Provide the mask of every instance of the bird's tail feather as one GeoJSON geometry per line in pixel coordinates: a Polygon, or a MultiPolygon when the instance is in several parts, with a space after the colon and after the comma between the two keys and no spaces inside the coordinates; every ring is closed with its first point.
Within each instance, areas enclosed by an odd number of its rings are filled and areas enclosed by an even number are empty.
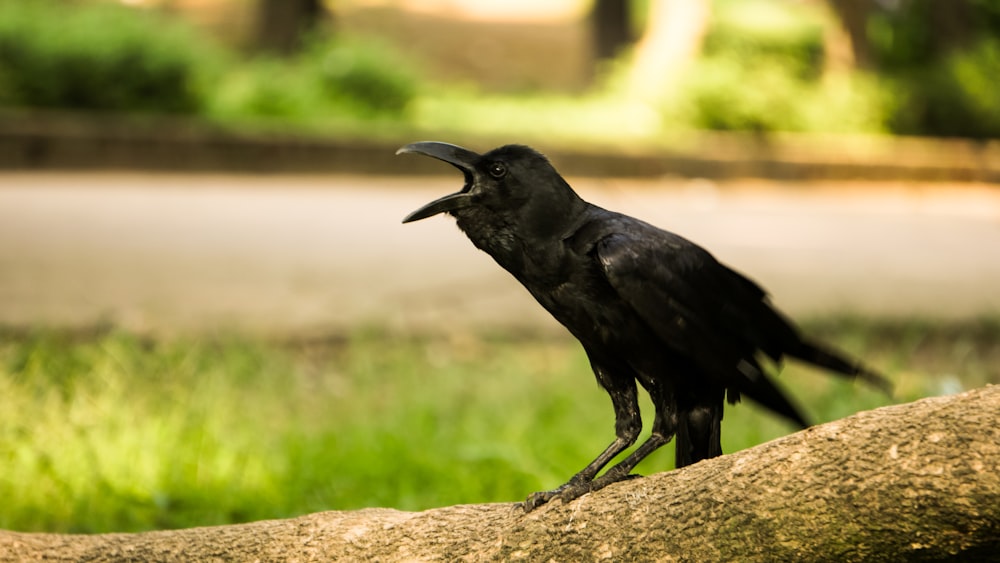
{"type": "Polygon", "coordinates": [[[805,340],[801,340],[796,348],[790,351],[788,355],[831,371],[839,375],[854,378],[858,378],[890,395],[892,394],[893,386],[885,377],[857,362],[850,360],[841,354],[816,343],[805,340]]]}
{"type": "Polygon", "coordinates": [[[782,391],[761,368],[757,360],[741,362],[739,368],[744,377],[741,389],[732,389],[730,395],[730,402],[737,402],[741,395],[745,395],[764,407],[782,416],[799,427],[804,428],[810,426],[810,422],[787,394],[782,391]]]}

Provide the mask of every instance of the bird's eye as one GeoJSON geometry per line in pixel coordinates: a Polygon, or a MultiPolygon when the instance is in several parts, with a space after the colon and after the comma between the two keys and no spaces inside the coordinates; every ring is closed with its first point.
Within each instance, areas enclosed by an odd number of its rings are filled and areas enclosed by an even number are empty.
{"type": "Polygon", "coordinates": [[[497,179],[503,178],[507,173],[507,169],[505,165],[501,162],[494,162],[489,166],[488,171],[491,176],[497,179]]]}

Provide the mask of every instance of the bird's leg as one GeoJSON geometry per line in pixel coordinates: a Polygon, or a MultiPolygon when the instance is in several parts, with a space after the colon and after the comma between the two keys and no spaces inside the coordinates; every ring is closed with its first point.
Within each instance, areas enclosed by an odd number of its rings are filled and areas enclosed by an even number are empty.
{"type": "Polygon", "coordinates": [[[606,382],[601,377],[603,371],[595,367],[599,380],[608,391],[611,397],[616,418],[616,438],[608,447],[583,469],[571,478],[568,482],[553,490],[533,493],[521,505],[527,513],[554,498],[570,494],[573,499],[586,493],[598,472],[615,457],[635,442],[641,431],[642,424],[638,406],[637,391],[634,379],[630,378],[626,381],[606,382]]]}
{"type": "Polygon", "coordinates": [[[587,493],[599,490],[613,483],[629,478],[631,471],[646,457],[657,449],[668,443],[675,433],[677,426],[677,416],[671,401],[665,400],[666,396],[658,390],[652,390],[651,395],[656,405],[656,413],[651,436],[634,451],[599,477],[594,478],[598,469],[583,481],[576,481],[577,477],[584,475],[591,466],[578,474],[565,485],[551,492],[552,494],[536,505],[531,506],[531,502],[537,495],[549,493],[536,493],[525,502],[525,510],[529,511],[546,501],[557,498],[564,503],[569,502],[587,493]]]}
{"type": "Polygon", "coordinates": [[[576,487],[569,487],[557,496],[564,503],[569,502],[587,493],[599,490],[613,483],[629,478],[631,471],[645,458],[654,451],[668,443],[674,434],[677,424],[675,414],[665,413],[657,406],[657,414],[650,437],[623,460],[611,468],[599,477],[576,487]]]}
{"type": "Polygon", "coordinates": [[[568,487],[557,496],[560,500],[565,503],[573,500],[587,493],[599,490],[613,483],[629,478],[632,470],[647,456],[670,441],[671,436],[662,434],[654,430],[650,437],[623,460],[611,468],[599,477],[576,487],[568,487]]]}

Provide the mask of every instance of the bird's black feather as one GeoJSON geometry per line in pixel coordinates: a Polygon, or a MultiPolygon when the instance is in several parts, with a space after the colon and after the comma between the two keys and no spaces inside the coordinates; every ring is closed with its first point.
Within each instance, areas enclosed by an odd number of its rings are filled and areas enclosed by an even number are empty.
{"type": "Polygon", "coordinates": [[[525,505],[529,510],[554,497],[570,499],[624,477],[645,456],[676,436],[678,467],[721,454],[720,429],[725,399],[734,402],[745,396],[801,427],[808,426],[805,416],[775,384],[761,360],[777,366],[789,356],[849,377],[859,377],[888,391],[889,385],[882,376],[837,352],[802,337],[795,325],[773,307],[765,291],[752,281],[717,261],[709,252],[682,237],[623,214],[609,211],[582,200],[541,154],[525,146],[510,145],[479,155],[458,147],[434,143],[417,143],[400,150],[438,157],[460,168],[467,178],[463,190],[414,212],[408,220],[448,211],[475,245],[489,254],[527,288],[531,295],[584,345],[598,381],[610,394],[616,417],[616,439],[601,455],[558,490],[533,494],[525,505]],[[648,391],[656,411],[651,437],[615,467],[598,477],[603,466],[634,442],[641,428],[635,394],[636,382],[648,391]]]}

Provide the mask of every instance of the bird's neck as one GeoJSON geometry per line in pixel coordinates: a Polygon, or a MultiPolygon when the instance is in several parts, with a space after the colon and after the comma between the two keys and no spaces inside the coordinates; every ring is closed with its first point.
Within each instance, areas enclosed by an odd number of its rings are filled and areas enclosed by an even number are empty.
{"type": "Polygon", "coordinates": [[[578,197],[568,205],[561,208],[551,208],[548,214],[531,214],[522,209],[520,213],[508,215],[495,214],[485,210],[473,208],[463,209],[455,213],[458,227],[466,234],[476,247],[492,256],[498,264],[519,279],[522,273],[531,272],[534,280],[555,280],[561,275],[563,259],[566,249],[565,241],[584,223],[588,204],[578,197]]]}
{"type": "Polygon", "coordinates": [[[454,212],[457,225],[468,237],[476,247],[490,255],[503,267],[509,271],[515,271],[523,261],[523,241],[512,223],[485,210],[476,208],[469,208],[454,212]]]}

